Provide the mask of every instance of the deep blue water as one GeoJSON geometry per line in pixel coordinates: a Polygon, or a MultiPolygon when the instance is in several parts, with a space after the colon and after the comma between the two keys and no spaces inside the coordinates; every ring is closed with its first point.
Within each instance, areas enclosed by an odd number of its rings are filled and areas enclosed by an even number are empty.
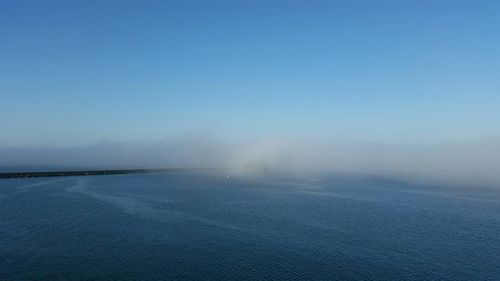
{"type": "Polygon", "coordinates": [[[318,178],[279,177],[254,179],[201,174],[172,173],[162,174],[0,180],[0,280],[310,280],[500,280],[500,191],[475,187],[469,189],[410,183],[386,179],[330,176],[318,178]]]}

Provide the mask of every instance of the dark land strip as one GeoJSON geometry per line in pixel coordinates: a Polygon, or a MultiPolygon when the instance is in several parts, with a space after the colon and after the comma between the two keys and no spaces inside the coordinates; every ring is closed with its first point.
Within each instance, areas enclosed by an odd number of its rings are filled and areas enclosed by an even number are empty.
{"type": "Polygon", "coordinates": [[[89,170],[67,171],[58,171],[36,172],[10,172],[0,173],[0,178],[22,178],[45,177],[53,177],[76,176],[87,176],[108,175],[131,174],[156,173],[162,173],[188,170],[181,168],[172,168],[170,169],[126,169],[104,170],[89,170]]]}

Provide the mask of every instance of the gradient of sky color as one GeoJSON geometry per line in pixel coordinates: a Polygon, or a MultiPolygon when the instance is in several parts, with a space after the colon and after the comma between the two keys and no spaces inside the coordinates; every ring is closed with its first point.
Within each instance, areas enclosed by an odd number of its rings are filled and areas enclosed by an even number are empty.
{"type": "Polygon", "coordinates": [[[215,1],[50,1],[0,0],[0,145],[15,146],[55,145],[63,146],[115,141],[125,142],[156,140],[182,131],[205,130],[236,138],[249,138],[279,135],[314,138],[337,137],[359,139],[414,142],[433,140],[463,140],[500,135],[500,1],[215,1]]]}

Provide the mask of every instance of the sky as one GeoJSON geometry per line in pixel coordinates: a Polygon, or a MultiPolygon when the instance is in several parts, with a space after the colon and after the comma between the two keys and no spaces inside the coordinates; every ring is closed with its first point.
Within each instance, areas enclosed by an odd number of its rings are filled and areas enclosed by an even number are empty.
{"type": "MultiPolygon", "coordinates": [[[[186,151],[198,150],[200,156],[219,150],[232,155],[241,147],[284,146],[290,150],[284,154],[312,155],[305,147],[321,147],[326,151],[357,151],[343,158],[361,159],[367,158],[381,146],[392,151],[406,151],[395,158],[406,158],[418,151],[446,150],[441,155],[452,162],[459,156],[449,151],[469,151],[479,166],[492,164],[478,155],[499,155],[500,121],[500,1],[425,1],[304,1],[193,1],[189,0],[177,1],[50,1],[0,0],[0,154],[0,166],[46,162],[46,154],[71,155],[83,150],[96,154],[94,160],[86,162],[77,157],[57,160],[74,164],[99,162],[96,147],[123,148],[115,154],[143,155],[159,146],[170,152],[182,142],[186,151]]],[[[204,158],[189,162],[192,153],[175,160],[186,164],[211,162],[204,158]]],[[[137,162],[135,166],[145,165],[150,157],[137,162]]],[[[377,162],[384,155],[362,161],[377,162]]]]}

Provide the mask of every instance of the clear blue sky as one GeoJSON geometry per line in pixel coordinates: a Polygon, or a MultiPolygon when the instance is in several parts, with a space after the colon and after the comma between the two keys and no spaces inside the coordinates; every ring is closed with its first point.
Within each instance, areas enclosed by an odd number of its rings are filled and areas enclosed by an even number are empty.
{"type": "Polygon", "coordinates": [[[339,136],[352,139],[415,140],[457,140],[487,136],[500,136],[500,1],[269,1],[101,1],[50,1],[0,0],[0,145],[17,146],[50,145],[62,146],[112,141],[133,141],[154,140],[186,130],[212,130],[239,138],[278,135],[319,138],[339,136]]]}

